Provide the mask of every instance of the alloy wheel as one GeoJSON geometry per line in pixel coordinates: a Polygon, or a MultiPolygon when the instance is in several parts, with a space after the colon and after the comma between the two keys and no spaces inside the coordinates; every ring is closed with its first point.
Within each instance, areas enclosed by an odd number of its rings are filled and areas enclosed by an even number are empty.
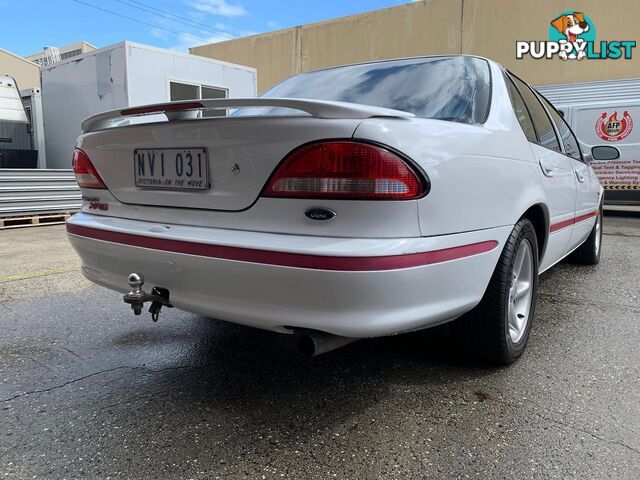
{"type": "Polygon", "coordinates": [[[602,236],[602,212],[600,211],[597,216],[596,219],[595,230],[595,254],[598,255],[600,251],[602,236]]]}
{"type": "Polygon", "coordinates": [[[513,264],[512,277],[512,285],[509,294],[508,323],[508,331],[511,339],[514,344],[518,343],[524,335],[528,326],[533,294],[534,280],[534,263],[532,247],[528,240],[523,240],[518,247],[513,264]]]}

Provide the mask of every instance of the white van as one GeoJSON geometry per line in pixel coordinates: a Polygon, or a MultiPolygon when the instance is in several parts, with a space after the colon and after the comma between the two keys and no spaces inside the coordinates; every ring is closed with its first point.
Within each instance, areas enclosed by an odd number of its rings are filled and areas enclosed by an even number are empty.
{"type": "Polygon", "coordinates": [[[578,138],[584,153],[590,152],[592,146],[607,144],[617,147],[620,152],[620,159],[605,161],[595,161],[591,164],[606,191],[605,198],[606,205],[640,205],[640,78],[632,79],[541,86],[536,89],[562,112],[578,138]]]}

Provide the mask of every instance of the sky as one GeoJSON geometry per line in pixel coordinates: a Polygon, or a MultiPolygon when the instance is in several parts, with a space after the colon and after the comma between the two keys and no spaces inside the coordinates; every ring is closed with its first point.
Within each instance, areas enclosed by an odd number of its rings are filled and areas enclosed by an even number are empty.
{"type": "Polygon", "coordinates": [[[84,40],[98,47],[102,47],[125,40],[148,44],[158,47],[186,51],[193,46],[290,27],[402,4],[411,0],[157,0],[0,0],[0,47],[20,55],[25,55],[42,50],[44,46],[60,46],[84,40]]]}

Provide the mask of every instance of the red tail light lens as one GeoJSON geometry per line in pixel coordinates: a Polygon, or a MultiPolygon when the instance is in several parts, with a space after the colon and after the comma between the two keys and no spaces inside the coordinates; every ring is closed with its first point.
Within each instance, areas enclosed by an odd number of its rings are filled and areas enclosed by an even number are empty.
{"type": "Polygon", "coordinates": [[[410,166],[399,156],[391,151],[379,146],[351,141],[330,141],[307,145],[293,152],[282,164],[273,176],[263,193],[263,196],[275,197],[322,198],[347,199],[415,199],[425,194],[425,184],[410,166]]]}
{"type": "Polygon", "coordinates": [[[78,185],[82,188],[103,189],[107,188],[91,161],[85,152],[80,149],[76,148],[74,152],[72,165],[78,185]]]}

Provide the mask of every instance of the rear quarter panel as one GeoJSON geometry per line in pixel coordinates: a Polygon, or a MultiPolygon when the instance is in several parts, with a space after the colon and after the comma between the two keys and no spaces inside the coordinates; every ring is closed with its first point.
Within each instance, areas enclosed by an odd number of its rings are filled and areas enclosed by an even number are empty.
{"type": "Polygon", "coordinates": [[[539,168],[533,160],[531,149],[519,127],[511,129],[463,125],[425,119],[405,120],[373,119],[365,121],[357,130],[354,137],[379,141],[397,149],[412,158],[428,175],[431,185],[431,192],[418,202],[418,214],[422,235],[440,235],[514,224],[531,205],[546,202],[539,176],[539,168]]]}
{"type": "Polygon", "coordinates": [[[472,125],[428,119],[371,119],[364,121],[357,129],[353,137],[385,143],[411,157],[430,177],[431,192],[417,203],[421,235],[429,236],[476,230],[514,224],[530,206],[537,204],[547,205],[539,168],[524,134],[514,114],[501,69],[498,65],[490,62],[492,81],[491,107],[486,122],[482,125],[472,125]]]}

